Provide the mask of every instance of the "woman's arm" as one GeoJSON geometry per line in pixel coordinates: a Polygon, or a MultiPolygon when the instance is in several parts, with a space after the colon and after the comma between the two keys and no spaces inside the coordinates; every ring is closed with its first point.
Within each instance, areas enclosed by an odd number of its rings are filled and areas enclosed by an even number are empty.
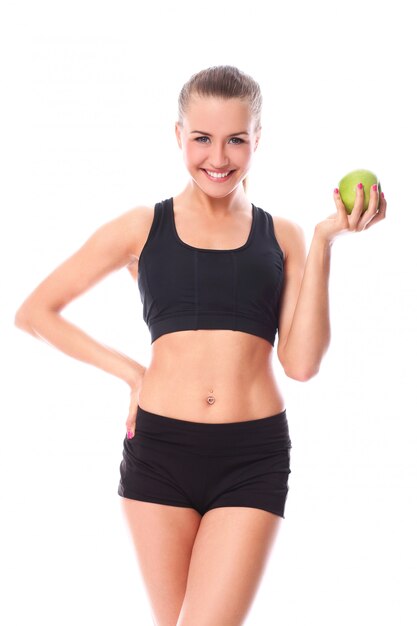
{"type": "Polygon", "coordinates": [[[281,350],[281,357],[285,366],[285,370],[291,377],[301,381],[306,381],[318,373],[321,361],[329,346],[331,337],[329,307],[329,295],[328,291],[331,253],[331,243],[321,237],[315,232],[309,250],[291,323],[284,346],[281,350]]]}
{"type": "Polygon", "coordinates": [[[308,256],[303,270],[305,245],[302,229],[291,223],[290,238],[287,243],[288,252],[286,261],[284,288],[279,324],[282,330],[278,347],[278,355],[288,376],[301,381],[306,381],[318,373],[322,359],[329,346],[331,337],[329,309],[329,282],[331,251],[332,244],[339,236],[354,232],[360,232],[374,225],[386,217],[386,201],[382,192],[380,198],[376,187],[371,189],[368,209],[363,212],[364,198],[363,188],[357,188],[355,204],[351,214],[347,213],[337,189],[333,190],[337,212],[316,225],[308,256]]]}
{"type": "Polygon", "coordinates": [[[25,315],[24,311],[16,313],[16,326],[28,332],[37,338],[41,339],[70,356],[76,359],[95,366],[123,380],[131,387],[137,383],[138,375],[145,372],[146,368],[127,356],[93,339],[78,327],[66,320],[59,313],[44,309],[31,310],[28,318],[21,318],[25,315]]]}
{"type": "Polygon", "coordinates": [[[67,304],[86,291],[111,272],[122,268],[137,260],[133,252],[137,246],[140,239],[147,238],[144,229],[149,229],[149,216],[147,210],[140,207],[131,210],[103,225],[89,238],[79,250],[59,266],[30,294],[17,311],[15,321],[17,327],[46,342],[72,357],[95,366],[123,380],[132,388],[146,369],[131,358],[95,340],[73,324],[63,318],[60,313],[67,304]]]}

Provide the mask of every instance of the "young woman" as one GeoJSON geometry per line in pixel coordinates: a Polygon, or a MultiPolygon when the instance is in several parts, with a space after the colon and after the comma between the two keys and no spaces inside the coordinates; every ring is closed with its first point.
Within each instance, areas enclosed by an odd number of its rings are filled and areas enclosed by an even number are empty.
{"type": "Polygon", "coordinates": [[[73,356],[125,380],[130,389],[130,403],[118,491],[131,533],[156,626],[239,626],[249,611],[285,510],[290,470],[290,441],[284,397],[273,372],[274,344],[278,330],[277,356],[287,376],[302,382],[316,375],[330,341],[328,286],[331,246],[338,235],[365,230],[385,217],[386,200],[373,188],[368,209],[363,213],[364,190],[359,188],[353,213],[348,215],[336,189],[333,196],[337,212],[316,225],[307,257],[302,227],[252,204],[247,196],[245,181],[261,136],[261,95],[259,86],[251,77],[232,66],[216,66],[193,75],[180,91],[176,135],[190,178],[183,192],[150,206],[138,206],[100,227],[84,245],[44,280],[23,303],[16,316],[16,325],[73,356]],[[149,327],[153,351],[147,368],[123,354],[102,345],[62,318],[61,309],[113,270],[126,266],[138,282],[144,318],[149,327]]]}

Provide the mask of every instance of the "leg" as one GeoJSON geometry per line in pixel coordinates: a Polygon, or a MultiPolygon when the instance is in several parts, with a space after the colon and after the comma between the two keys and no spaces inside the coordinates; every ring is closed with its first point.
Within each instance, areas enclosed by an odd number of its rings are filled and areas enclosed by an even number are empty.
{"type": "Polygon", "coordinates": [[[200,523],[201,515],[195,510],[191,508],[172,506],[140,501],[127,498],[121,498],[122,506],[132,537],[135,548],[140,569],[148,595],[156,626],[176,626],[184,597],[193,543],[200,523]]]}
{"type": "Polygon", "coordinates": [[[223,507],[209,510],[202,518],[193,549],[185,597],[177,626],[241,626],[250,607],[263,574],[274,539],[283,518],[265,510],[247,507],[223,507]]]}

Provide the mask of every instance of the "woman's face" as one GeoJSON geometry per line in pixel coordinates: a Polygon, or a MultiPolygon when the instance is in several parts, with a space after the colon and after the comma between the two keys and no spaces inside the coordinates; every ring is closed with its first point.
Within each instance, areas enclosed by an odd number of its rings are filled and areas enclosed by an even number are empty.
{"type": "Polygon", "coordinates": [[[252,156],[257,147],[260,136],[260,129],[255,133],[254,129],[255,121],[251,114],[248,103],[237,98],[225,99],[195,96],[191,100],[184,118],[182,128],[177,121],[175,128],[178,144],[182,150],[185,164],[191,176],[197,185],[209,195],[225,196],[237,187],[246,176],[250,168],[252,156]],[[226,177],[216,177],[210,174],[228,173],[226,177]]]}

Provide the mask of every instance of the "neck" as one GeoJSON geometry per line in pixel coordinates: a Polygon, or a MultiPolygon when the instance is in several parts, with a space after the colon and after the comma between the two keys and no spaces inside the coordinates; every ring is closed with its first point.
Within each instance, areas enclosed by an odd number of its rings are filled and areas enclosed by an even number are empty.
{"type": "Polygon", "coordinates": [[[252,206],[243,188],[243,185],[240,185],[226,196],[218,197],[209,195],[203,191],[191,180],[180,194],[176,198],[176,202],[187,206],[188,207],[193,207],[201,213],[202,212],[209,216],[213,214],[229,214],[238,211],[251,212],[252,206]]]}

